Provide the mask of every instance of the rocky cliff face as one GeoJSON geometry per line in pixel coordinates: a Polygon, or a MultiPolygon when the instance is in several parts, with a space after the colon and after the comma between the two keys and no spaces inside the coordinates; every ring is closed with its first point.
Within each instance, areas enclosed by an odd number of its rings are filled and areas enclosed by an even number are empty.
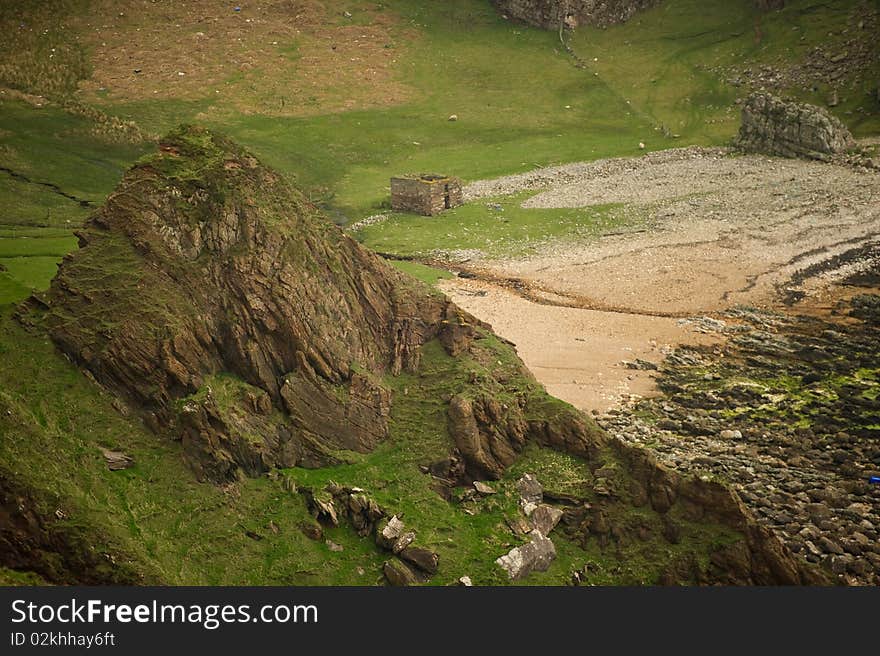
{"type": "Polygon", "coordinates": [[[420,376],[420,354],[425,343],[436,339],[456,374],[443,384],[450,458],[425,468],[450,494],[453,486],[502,475],[530,441],[580,457],[593,472],[597,487],[590,501],[575,499],[565,522],[572,539],[624,542],[639,539],[625,518],[649,511],[656,523],[725,526],[741,538],[712,550],[708,567],[689,560],[683,572],[669,571],[669,580],[765,584],[822,582],[822,576],[798,563],[776,538],[758,525],[727,486],[681,476],[660,466],[645,452],[611,440],[584,415],[546,396],[510,349],[478,321],[429,288],[397,272],[342,233],[280,177],[230,141],[197,128],[182,128],[161,142],[160,152],[135,165],[80,234],[81,249],[65,259],[39,311],[56,345],[98,381],[137,408],[157,432],[181,439],[185,456],[199,478],[221,483],[292,465],[319,467],[346,459],[346,452],[370,452],[387,436],[395,401],[391,384],[403,371],[420,376]]]}
{"type": "Polygon", "coordinates": [[[569,27],[580,25],[592,25],[602,27],[627,21],[637,12],[659,4],[660,0],[492,0],[501,12],[513,18],[544,29],[558,29],[564,24],[569,27]]]}
{"type": "Polygon", "coordinates": [[[743,106],[741,127],[736,142],[737,146],[747,152],[757,152],[788,157],[799,157],[823,160],[845,151],[855,145],[852,135],[842,122],[822,108],[804,103],[786,101],[770,94],[758,92],[750,95],[743,106]]]}
{"type": "Polygon", "coordinates": [[[386,434],[390,399],[380,377],[416,368],[422,343],[439,335],[453,348],[468,332],[459,325],[471,321],[441,297],[423,292],[322,218],[298,192],[234,144],[198,129],[184,129],[163,140],[159,154],[133,167],[113,194],[79,234],[81,249],[65,259],[47,297],[52,308],[47,318],[50,334],[61,348],[102,382],[144,409],[153,427],[181,434],[187,452],[199,473],[212,480],[229,480],[240,471],[254,475],[272,466],[331,463],[333,450],[370,451],[386,434]]]}

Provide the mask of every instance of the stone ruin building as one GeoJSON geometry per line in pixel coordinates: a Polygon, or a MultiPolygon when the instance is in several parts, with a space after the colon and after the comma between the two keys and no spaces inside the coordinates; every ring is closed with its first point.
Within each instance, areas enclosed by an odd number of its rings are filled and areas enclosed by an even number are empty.
{"type": "Polygon", "coordinates": [[[416,213],[427,216],[433,216],[447,209],[458,206],[463,204],[461,181],[457,178],[435,174],[417,174],[391,178],[391,205],[393,210],[416,213]]]}

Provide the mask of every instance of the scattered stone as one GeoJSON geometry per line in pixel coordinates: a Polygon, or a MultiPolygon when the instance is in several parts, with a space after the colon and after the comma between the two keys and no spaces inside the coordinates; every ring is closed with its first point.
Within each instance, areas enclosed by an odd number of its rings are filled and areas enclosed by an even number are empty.
{"type": "Polygon", "coordinates": [[[547,504],[539,504],[531,514],[529,518],[533,529],[540,532],[543,536],[548,536],[550,532],[554,529],[561,519],[563,515],[563,511],[547,504]]]}
{"type": "Polygon", "coordinates": [[[526,577],[533,571],[546,571],[556,557],[556,550],[552,541],[538,532],[533,532],[530,541],[524,545],[512,549],[506,554],[498,558],[495,562],[507,573],[511,580],[520,580],[526,577]]]}
{"type": "Polygon", "coordinates": [[[333,552],[340,552],[344,551],[344,547],[341,545],[336,543],[329,539],[328,538],[325,542],[329,549],[333,552]]]}
{"type": "Polygon", "coordinates": [[[516,485],[517,489],[520,494],[520,507],[527,516],[543,501],[543,487],[532,474],[526,473],[518,480],[516,485]]]}
{"type": "Polygon", "coordinates": [[[121,452],[102,448],[101,451],[105,459],[107,466],[110,471],[115,471],[124,470],[132,467],[135,463],[133,458],[121,452]]]}
{"type": "Polygon", "coordinates": [[[659,368],[655,363],[641,359],[637,359],[634,361],[629,361],[625,360],[621,363],[625,368],[635,370],[656,370],[659,368]]]}
{"type": "MultiPolygon", "coordinates": [[[[788,316],[744,308],[728,311],[731,338],[721,347],[680,347],[662,363],[658,384],[664,396],[633,402],[633,412],[607,413],[598,422],[610,433],[635,446],[650,449],[659,461],[679,471],[711,481],[716,476],[732,481],[743,503],[800,559],[820,565],[825,572],[833,572],[843,584],[880,585],[880,560],[871,560],[880,554],[880,493],[865,481],[880,462],[880,448],[875,446],[876,404],[864,402],[872,397],[876,382],[862,373],[878,367],[880,299],[872,295],[847,299],[837,312],[844,320],[788,316]],[[860,322],[849,324],[853,311],[864,312],[860,322]],[[738,432],[731,427],[730,410],[736,410],[738,432]],[[717,383],[705,385],[707,371],[717,383]],[[680,425],[671,433],[664,429],[680,425]]],[[[567,529],[580,526],[592,514],[568,507],[562,519],[567,529]]],[[[680,538],[675,526],[665,525],[663,535],[670,543],[680,538]]],[[[648,496],[658,510],[666,505],[653,488],[648,496]]],[[[868,251],[868,263],[877,261],[873,251],[868,251]]]]}
{"type": "Polygon", "coordinates": [[[838,555],[842,555],[844,552],[843,548],[838,544],[828,538],[822,535],[819,539],[819,545],[823,551],[833,554],[838,555]]]}
{"type": "Polygon", "coordinates": [[[468,587],[472,587],[473,585],[471,578],[468,576],[463,576],[458,579],[458,584],[461,586],[468,587]]]}
{"type": "Polygon", "coordinates": [[[306,522],[300,525],[300,529],[305,536],[312,540],[318,541],[323,539],[323,528],[316,522],[306,522]]]}
{"type": "Polygon", "coordinates": [[[454,122],[458,121],[458,116],[455,114],[453,114],[448,117],[448,121],[450,122],[454,122]]]}
{"type": "Polygon", "coordinates": [[[394,554],[398,554],[410,545],[415,539],[416,535],[414,531],[410,531],[405,533],[399,537],[392,547],[392,551],[394,554]]]}
{"type": "Polygon", "coordinates": [[[496,490],[489,485],[483,482],[479,481],[474,481],[473,484],[474,489],[480,494],[487,495],[491,495],[496,493],[496,490]]]}
{"type": "Polygon", "coordinates": [[[390,585],[400,587],[414,585],[420,582],[417,576],[407,564],[395,559],[395,560],[386,561],[383,566],[383,574],[390,585]]]}
{"type": "Polygon", "coordinates": [[[377,525],[376,541],[379,546],[386,549],[392,549],[403,534],[406,525],[394,514],[384,525],[377,525]]]}
{"type": "Polygon", "coordinates": [[[402,550],[398,554],[400,558],[410,563],[430,575],[436,574],[439,566],[439,555],[425,548],[412,546],[408,546],[402,550]]]}
{"type": "Polygon", "coordinates": [[[534,0],[493,0],[493,3],[506,21],[510,17],[543,29],[558,31],[563,25],[566,30],[572,30],[580,26],[595,26],[604,28],[627,21],[640,11],[657,5],[660,0],[619,0],[599,2],[595,0],[558,1],[534,0]]]}

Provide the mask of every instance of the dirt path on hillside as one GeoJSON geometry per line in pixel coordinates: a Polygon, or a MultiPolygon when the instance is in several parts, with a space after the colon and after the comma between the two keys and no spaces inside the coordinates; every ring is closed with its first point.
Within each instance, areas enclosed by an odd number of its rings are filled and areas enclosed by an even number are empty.
{"type": "Polygon", "coordinates": [[[470,262],[465,266],[477,279],[449,279],[440,286],[455,302],[493,325],[498,332],[516,343],[523,359],[551,393],[583,409],[604,412],[631,394],[652,394],[651,370],[634,361],[658,362],[676,344],[718,340],[698,317],[710,316],[735,305],[770,307],[814,296],[843,275],[850,275],[878,256],[880,239],[880,173],[832,164],[752,156],[734,157],[722,149],[687,148],[653,153],[640,158],[618,159],[556,167],[469,185],[465,192],[469,200],[528,189],[544,189],[524,202],[526,207],[578,207],[619,202],[643,218],[641,230],[577,243],[556,243],[529,258],[470,262]]]}

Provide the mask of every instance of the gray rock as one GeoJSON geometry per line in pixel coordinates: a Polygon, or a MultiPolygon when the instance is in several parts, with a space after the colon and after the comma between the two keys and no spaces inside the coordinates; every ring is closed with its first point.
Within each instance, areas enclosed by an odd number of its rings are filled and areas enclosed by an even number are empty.
{"type": "Polygon", "coordinates": [[[339,522],[337,513],[333,499],[329,494],[323,493],[317,493],[312,496],[312,504],[317,515],[318,519],[323,519],[328,521],[334,526],[338,526],[339,522]]]}
{"type": "Polygon", "coordinates": [[[530,522],[533,529],[540,532],[543,536],[547,536],[556,527],[563,515],[563,511],[547,504],[539,504],[530,516],[530,522]]]}
{"type": "Polygon", "coordinates": [[[516,485],[517,489],[520,494],[520,507],[526,515],[530,515],[538,505],[543,502],[543,487],[537,479],[532,474],[526,473],[517,481],[516,485]]]}
{"type": "Polygon", "coordinates": [[[392,547],[392,553],[398,554],[410,545],[414,540],[416,536],[414,531],[409,531],[400,536],[397,540],[392,547]]]}
{"type": "Polygon", "coordinates": [[[767,93],[758,92],[751,94],[743,106],[741,127],[735,145],[745,152],[756,152],[787,157],[827,160],[832,155],[842,153],[856,144],[852,135],[843,123],[824,109],[813,105],[787,101],[767,93]]]}
{"type": "Polygon", "coordinates": [[[480,494],[487,495],[495,494],[496,490],[489,485],[481,481],[474,481],[473,486],[476,492],[480,494]]]}
{"type": "Polygon", "coordinates": [[[395,514],[384,525],[379,525],[376,535],[376,541],[378,545],[386,549],[392,549],[403,534],[405,525],[395,514]]]}
{"type": "Polygon", "coordinates": [[[526,577],[533,571],[546,571],[556,557],[556,551],[553,542],[538,532],[534,531],[529,542],[512,550],[495,561],[508,575],[513,580],[520,580],[526,577]]]}
{"type": "Polygon", "coordinates": [[[125,470],[135,465],[133,458],[121,452],[102,448],[101,450],[108,468],[111,471],[125,470]]]}

